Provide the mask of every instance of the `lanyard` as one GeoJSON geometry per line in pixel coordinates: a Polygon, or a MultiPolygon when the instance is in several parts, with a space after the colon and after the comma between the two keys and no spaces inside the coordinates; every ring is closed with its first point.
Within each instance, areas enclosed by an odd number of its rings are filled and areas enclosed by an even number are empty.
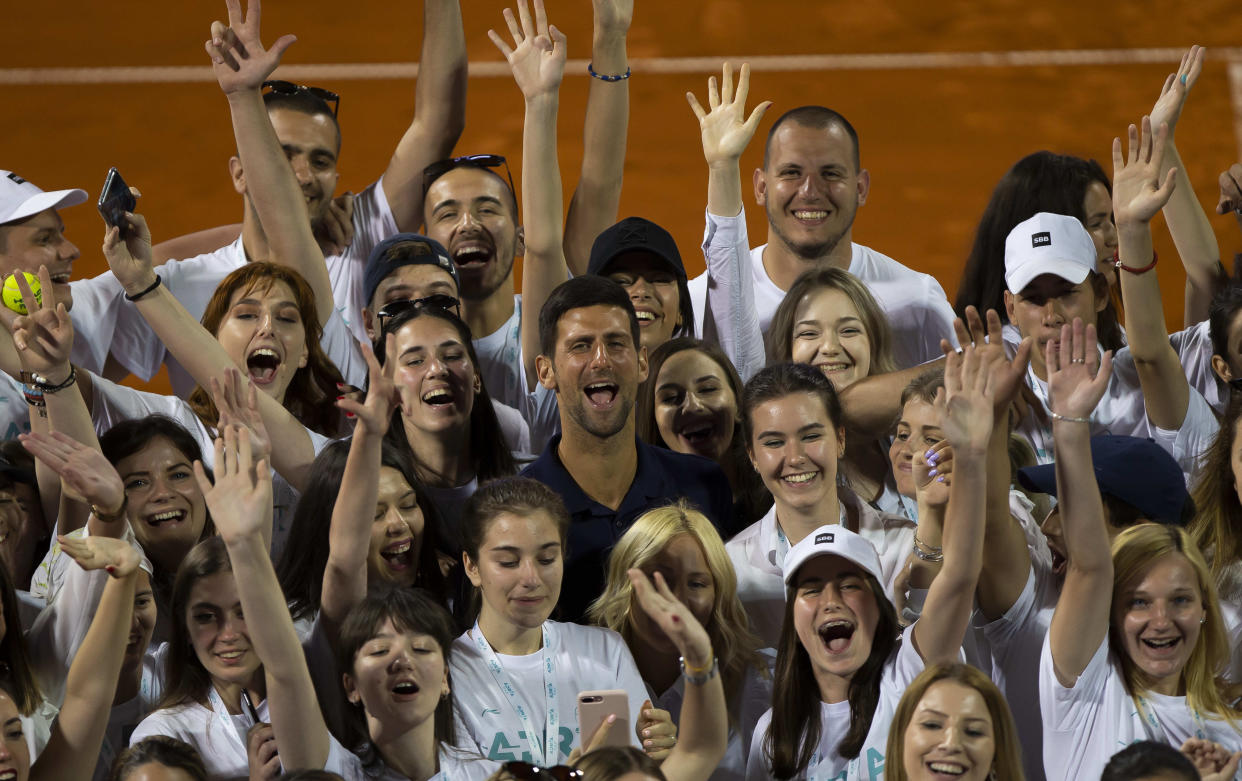
{"type": "Polygon", "coordinates": [[[235,716],[228,711],[213,683],[208,689],[208,701],[211,708],[218,716],[226,720],[230,724],[237,735],[243,750],[247,748],[247,737],[249,729],[261,721],[245,690],[241,691],[241,698],[242,710],[241,719],[246,722],[244,728],[235,716]]]}
{"type": "Polygon", "coordinates": [[[554,660],[550,648],[550,635],[546,620],[542,627],[542,641],[541,656],[546,704],[546,719],[543,751],[540,751],[539,743],[531,724],[527,706],[519,698],[518,692],[494,651],[484,637],[477,620],[472,631],[472,637],[477,649],[483,657],[496,683],[505,694],[520,720],[530,748],[534,764],[545,765],[558,760],[559,716],[556,705],[557,695],[554,660]]]}
{"type": "MultiPolygon", "coordinates": [[[[1144,724],[1144,730],[1150,740],[1164,742],[1153,708],[1147,698],[1139,694],[1135,699],[1139,709],[1139,713],[1144,724]]],[[[1196,727],[1195,737],[1204,740],[1209,740],[1206,724],[1197,708],[1189,707],[1190,712],[1196,727]]]]}

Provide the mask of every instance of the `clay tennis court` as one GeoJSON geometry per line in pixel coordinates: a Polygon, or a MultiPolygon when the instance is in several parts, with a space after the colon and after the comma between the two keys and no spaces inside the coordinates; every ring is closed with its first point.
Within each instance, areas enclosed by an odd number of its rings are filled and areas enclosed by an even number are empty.
{"type": "MultiPolygon", "coordinates": [[[[776,101],[759,134],[780,111],[805,103],[825,103],[849,117],[861,134],[863,165],[871,171],[871,195],[855,222],[854,239],[938,277],[952,298],[977,219],[997,179],[1021,156],[1042,148],[1099,159],[1111,171],[1110,141],[1150,108],[1183,49],[1196,42],[1208,46],[1208,61],[1178,126],[1176,140],[1199,199],[1211,213],[1217,199],[1216,175],[1242,156],[1242,48],[1242,16],[1223,0],[1188,3],[1032,3],[1003,0],[926,4],[911,0],[847,3],[804,0],[637,1],[629,42],[632,108],[621,215],[638,214],[666,225],[679,241],[690,274],[698,273],[706,179],[696,123],[684,99],[687,89],[704,96],[706,81],[724,59],[753,61],[752,100],[776,101]]],[[[8,3],[0,68],[4,107],[0,131],[0,168],[10,168],[47,189],[81,186],[96,196],[110,165],[143,191],[142,209],[159,239],[241,219],[241,201],[231,188],[226,165],[234,146],[226,104],[212,79],[203,46],[211,19],[224,18],[224,3],[188,0],[105,3],[69,0],[57,3],[8,3]]],[[[269,0],[264,4],[264,39],[292,31],[300,37],[276,75],[341,93],[341,189],[361,190],[381,173],[413,110],[413,73],[422,33],[420,2],[269,0]]],[[[457,152],[502,152],[520,170],[522,100],[485,31],[503,28],[501,0],[462,0],[471,69],[466,130],[457,152]]],[[[559,155],[568,191],[577,179],[591,33],[590,0],[548,0],[549,18],[568,34],[570,63],[562,90],[559,155]]],[[[90,204],[64,211],[68,236],[83,250],[76,277],[102,272],[102,222],[90,204]]],[[[1181,324],[1182,271],[1159,217],[1155,233],[1169,324],[1181,324]]],[[[1225,258],[1242,248],[1234,218],[1211,216],[1225,258]]],[[[751,242],[763,242],[766,221],[747,197],[751,242]]],[[[762,157],[758,141],[742,160],[745,178],[762,157]]]]}

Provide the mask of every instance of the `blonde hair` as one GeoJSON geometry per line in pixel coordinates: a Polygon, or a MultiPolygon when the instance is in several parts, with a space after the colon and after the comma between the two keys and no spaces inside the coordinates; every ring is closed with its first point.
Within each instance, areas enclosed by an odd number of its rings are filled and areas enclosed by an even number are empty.
{"type": "MultiPolygon", "coordinates": [[[[1124,530],[1112,543],[1114,575],[1111,615],[1119,615],[1127,589],[1133,587],[1155,563],[1166,556],[1179,555],[1189,563],[1196,577],[1206,615],[1198,639],[1182,672],[1188,706],[1201,712],[1221,717],[1237,730],[1236,713],[1227,703],[1234,697],[1221,695],[1231,686],[1220,676],[1229,660],[1229,642],[1212,576],[1205,560],[1185,529],[1165,524],[1143,523],[1124,530]]],[[[1147,676],[1134,665],[1123,646],[1123,633],[1116,627],[1110,627],[1109,644],[1120,663],[1126,688],[1134,700],[1151,688],[1147,676]]]]}
{"type": "Polygon", "coordinates": [[[690,534],[699,545],[714,582],[715,597],[711,616],[705,627],[717,658],[725,690],[730,699],[730,722],[736,725],[743,679],[748,667],[766,675],[766,667],[757,651],[763,644],[750,628],[749,620],[737,594],[736,574],[719,534],[706,516],[682,501],[648,511],[636,520],[617,543],[609,557],[607,579],[604,591],[589,607],[588,616],[592,622],[618,632],[630,647],[634,642],[635,632],[632,610],[639,609],[634,600],[633,588],[627,574],[629,569],[645,567],[679,535],[690,534]]]}
{"type": "Polygon", "coordinates": [[[1016,727],[1011,712],[1003,695],[989,677],[970,665],[955,662],[931,665],[915,678],[906,689],[896,709],[889,729],[884,768],[886,781],[909,781],[904,764],[904,737],[917,707],[930,687],[940,681],[952,681],[977,691],[984,701],[992,721],[994,753],[990,778],[1000,781],[1024,781],[1021,757],[1021,748],[1016,727]]]}

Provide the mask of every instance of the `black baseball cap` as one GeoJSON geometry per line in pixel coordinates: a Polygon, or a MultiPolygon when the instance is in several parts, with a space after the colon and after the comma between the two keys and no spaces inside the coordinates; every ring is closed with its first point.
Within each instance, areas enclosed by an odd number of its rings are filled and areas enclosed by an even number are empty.
{"type": "Polygon", "coordinates": [[[587,273],[593,275],[605,275],[612,261],[622,254],[630,252],[645,252],[661,260],[676,277],[683,282],[687,280],[687,275],[675,241],[669,232],[655,223],[640,217],[628,217],[605,230],[596,238],[591,250],[587,273]]]}
{"type": "MultiPolygon", "coordinates": [[[[1191,499],[1185,485],[1183,473],[1175,458],[1151,439],[1116,435],[1098,435],[1091,438],[1091,454],[1099,491],[1134,507],[1149,520],[1167,524],[1182,525],[1183,509],[1191,499]]],[[[1029,490],[1056,496],[1055,464],[1048,463],[1020,469],[1017,476],[1021,485],[1029,490]]]]}
{"type": "Polygon", "coordinates": [[[456,266],[450,258],[447,250],[437,241],[421,234],[409,233],[398,233],[383,240],[374,247],[368,257],[364,270],[364,292],[366,305],[370,306],[375,292],[381,282],[397,269],[409,265],[431,265],[443,269],[452,277],[455,288],[460,292],[460,281],[456,266]]]}

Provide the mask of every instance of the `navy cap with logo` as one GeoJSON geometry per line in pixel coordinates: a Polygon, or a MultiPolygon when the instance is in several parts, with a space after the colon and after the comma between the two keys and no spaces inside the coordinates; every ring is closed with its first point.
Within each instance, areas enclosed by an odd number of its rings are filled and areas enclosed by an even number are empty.
{"type": "MultiPolygon", "coordinates": [[[[1099,435],[1091,437],[1091,453],[1099,491],[1134,507],[1149,520],[1181,526],[1184,508],[1191,499],[1186,489],[1182,469],[1172,455],[1150,439],[1115,435],[1099,435]]],[[[1027,489],[1056,496],[1055,463],[1021,468],[1018,472],[1019,482],[1027,489]]]]}
{"type": "Polygon", "coordinates": [[[683,282],[688,278],[675,241],[669,232],[655,223],[640,217],[628,217],[603,231],[596,239],[591,250],[587,273],[593,275],[605,275],[612,261],[622,254],[633,252],[647,253],[664,262],[668,269],[683,282]]]}
{"type": "Polygon", "coordinates": [[[373,297],[381,282],[396,270],[406,265],[429,265],[441,268],[451,276],[456,289],[460,291],[460,282],[457,269],[445,248],[437,241],[421,234],[409,233],[398,233],[383,240],[374,247],[368,257],[364,270],[364,292],[366,305],[371,306],[373,297]]]}

